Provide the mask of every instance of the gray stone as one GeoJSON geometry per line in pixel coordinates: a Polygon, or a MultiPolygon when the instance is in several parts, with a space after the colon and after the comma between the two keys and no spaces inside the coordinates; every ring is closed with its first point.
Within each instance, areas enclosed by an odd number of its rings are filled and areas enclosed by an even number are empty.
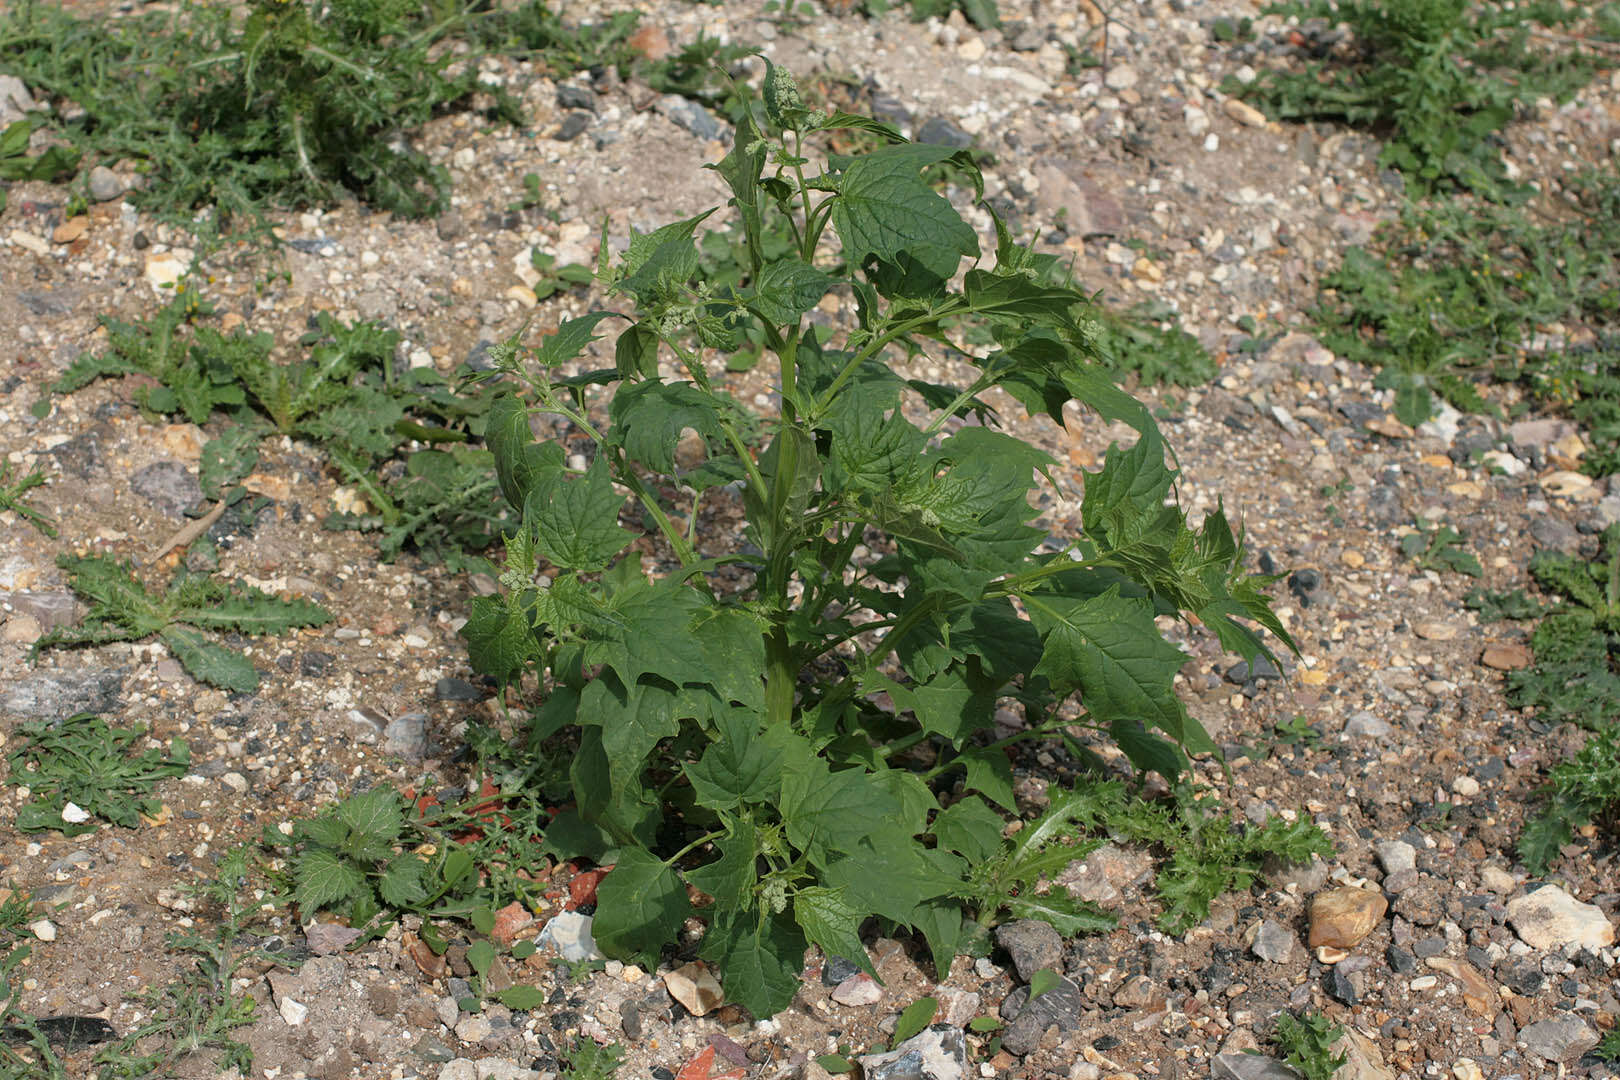
{"type": "Polygon", "coordinates": [[[1533,520],[1530,527],[1531,538],[1539,548],[1552,550],[1565,554],[1572,554],[1580,547],[1580,535],[1574,527],[1561,519],[1546,515],[1538,515],[1533,520]]]}
{"type": "Polygon", "coordinates": [[[557,132],[554,136],[555,140],[561,142],[571,142],[588,129],[592,120],[592,114],[584,111],[575,111],[569,113],[564,119],[557,132]]]}
{"type": "Polygon", "coordinates": [[[1530,1053],[1554,1063],[1571,1063],[1598,1043],[1599,1037],[1586,1023],[1572,1016],[1564,1016],[1540,1021],[1523,1028],[1519,1031],[1519,1039],[1530,1053]]]}
{"type": "Polygon", "coordinates": [[[1351,716],[1347,722],[1344,731],[1347,736],[1362,738],[1387,738],[1393,734],[1393,728],[1385,721],[1370,712],[1362,711],[1351,716]]]}
{"type": "Polygon", "coordinates": [[[1495,975],[1506,986],[1518,994],[1529,997],[1537,994],[1545,987],[1546,979],[1536,958],[1532,956],[1508,955],[1496,966],[1495,975]]]}
{"type": "Polygon", "coordinates": [[[0,129],[24,118],[25,114],[39,107],[32,97],[25,83],[18,76],[7,74],[0,74],[0,129]]]}
{"type": "Polygon", "coordinates": [[[80,298],[76,291],[64,288],[47,291],[19,289],[14,294],[18,301],[34,315],[64,315],[70,313],[76,306],[80,298]]]}
{"type": "Polygon", "coordinates": [[[1397,974],[1405,975],[1414,974],[1418,969],[1417,961],[1413,954],[1397,945],[1392,944],[1386,948],[1385,957],[1391,969],[1397,974]]]}
{"type": "Polygon", "coordinates": [[[1040,183],[1035,195],[1037,215],[1053,218],[1060,210],[1065,213],[1067,233],[1082,237],[1100,233],[1115,234],[1125,230],[1127,222],[1123,206],[1107,187],[1088,175],[1089,163],[1075,158],[1053,158],[1034,166],[1033,172],[1040,183]]]}
{"type": "Polygon", "coordinates": [[[1000,925],[995,932],[997,944],[1008,952],[1021,980],[1027,983],[1040,969],[1049,969],[1061,973],[1063,942],[1057,930],[1043,920],[1021,919],[1000,925]]]}
{"type": "Polygon", "coordinates": [[[1285,963],[1291,958],[1296,942],[1296,935],[1286,927],[1269,919],[1260,921],[1251,946],[1251,951],[1261,959],[1274,963],[1285,963]]]}
{"type": "Polygon", "coordinates": [[[1230,1052],[1216,1055],[1211,1062],[1211,1077],[1215,1080],[1299,1080],[1300,1074],[1285,1063],[1262,1055],[1240,1052],[1230,1052]]]}
{"type": "Polygon", "coordinates": [[[1359,1001],[1361,990],[1360,984],[1362,980],[1359,972],[1347,971],[1342,963],[1328,968],[1323,977],[1323,987],[1331,997],[1345,1005],[1354,1006],[1359,1001]]]}
{"type": "Polygon", "coordinates": [[[1247,661],[1241,661],[1229,668],[1224,675],[1227,681],[1240,686],[1251,682],[1272,681],[1282,678],[1282,673],[1275,664],[1263,656],[1257,656],[1252,664],[1247,661]]]}
{"type": "Polygon", "coordinates": [[[414,1046],[412,1052],[429,1063],[443,1063],[452,1061],[455,1057],[454,1051],[450,1050],[443,1042],[426,1033],[414,1046]]]}
{"type": "Polygon", "coordinates": [[[1412,845],[1399,840],[1376,844],[1375,851],[1379,862],[1387,875],[1416,868],[1416,850],[1412,845]]]}
{"type": "Polygon", "coordinates": [[[1046,40],[1046,33],[1039,27],[1029,22],[1017,22],[1007,25],[1003,30],[1004,36],[1012,50],[1019,52],[1034,52],[1039,50],[1046,40]]]}
{"type": "Polygon", "coordinates": [[[38,674],[15,682],[0,695],[0,712],[33,719],[59,720],[81,712],[108,713],[119,708],[121,690],[129,672],[129,668],[106,668],[83,671],[38,674]]]}
{"type": "Polygon", "coordinates": [[[177,461],[160,461],[138,471],[130,480],[131,489],[171,517],[180,518],[203,498],[198,477],[189,472],[184,464],[177,461]]]}
{"type": "Polygon", "coordinates": [[[824,986],[831,988],[836,986],[860,972],[861,968],[851,959],[835,955],[826,956],[822,969],[821,980],[824,986]]]}
{"type": "Polygon", "coordinates": [[[972,135],[939,116],[931,116],[923,122],[916,134],[917,142],[964,149],[972,146],[974,140],[972,135]]]}
{"type": "Polygon", "coordinates": [[[1331,869],[1319,856],[1312,854],[1308,862],[1300,863],[1286,862],[1274,853],[1269,853],[1263,858],[1262,872],[1275,888],[1285,888],[1290,884],[1295,885],[1300,895],[1311,895],[1325,887],[1331,869]]]}
{"type": "Polygon", "coordinates": [[[1038,1048],[1046,1031],[1055,1026],[1063,1036],[1078,1029],[1084,1008],[1078,986],[1065,976],[1059,976],[1058,986],[1029,1002],[1028,987],[1020,987],[1007,997],[1000,1009],[1004,1017],[1012,1016],[1012,1020],[1003,1035],[1003,1046],[1011,1053],[1021,1056],[1029,1054],[1038,1048]]]}
{"type": "Polygon", "coordinates": [[[385,752],[396,755],[412,763],[420,762],[427,754],[427,728],[428,718],[425,713],[413,712],[400,715],[388,723],[383,731],[384,740],[383,747],[385,752]]]}
{"type": "Polygon", "coordinates": [[[465,217],[455,210],[448,210],[440,215],[435,224],[436,234],[441,241],[452,241],[463,235],[466,229],[465,217]]]}
{"type": "Polygon", "coordinates": [[[667,94],[656,100],[655,109],[673,123],[705,141],[718,139],[722,130],[720,122],[707,110],[695,102],[675,94],[667,94]]]}
{"type": "Polygon", "coordinates": [[[556,102],[560,108],[571,110],[588,110],[594,112],[596,107],[596,94],[590,89],[586,87],[565,84],[557,87],[556,102]]]}
{"type": "Polygon", "coordinates": [[[857,1058],[867,1080],[961,1080],[969,1075],[967,1046],[963,1031],[946,1025],[934,1025],[902,1043],[893,1050],[882,1054],[865,1055],[857,1058]]]}
{"type": "Polygon", "coordinates": [[[88,178],[88,185],[91,196],[98,202],[106,202],[118,198],[124,193],[125,187],[121,179],[110,169],[102,165],[97,165],[91,171],[88,178]]]}
{"type": "Polygon", "coordinates": [[[435,697],[441,701],[471,702],[480,700],[486,695],[479,688],[463,679],[451,677],[438,679],[435,685],[435,697]]]}
{"type": "Polygon", "coordinates": [[[10,603],[15,611],[32,616],[38,623],[42,631],[46,632],[71,625],[77,616],[77,605],[73,595],[65,591],[36,592],[21,591],[0,597],[10,603]]]}

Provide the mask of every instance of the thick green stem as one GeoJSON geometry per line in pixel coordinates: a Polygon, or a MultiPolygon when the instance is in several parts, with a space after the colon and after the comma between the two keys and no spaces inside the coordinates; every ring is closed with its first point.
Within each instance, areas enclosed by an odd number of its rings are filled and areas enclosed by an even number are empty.
{"type": "Polygon", "coordinates": [[[777,626],[766,639],[766,701],[767,723],[773,728],[785,728],[791,724],[795,703],[795,690],[798,670],[785,628],[777,626]]]}

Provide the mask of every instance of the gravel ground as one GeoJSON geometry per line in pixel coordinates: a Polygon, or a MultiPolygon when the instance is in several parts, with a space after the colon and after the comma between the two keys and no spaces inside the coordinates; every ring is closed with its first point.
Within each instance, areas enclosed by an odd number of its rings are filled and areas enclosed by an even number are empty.
{"type": "MultiPolygon", "coordinates": [[[[1289,51],[1282,37],[1221,46],[1209,34],[1215,16],[1256,14],[1237,0],[1127,3],[1110,35],[1107,69],[1067,74],[1065,49],[1097,38],[1090,2],[1003,2],[1005,30],[846,15],[780,27],[743,2],[704,7],[661,0],[646,15],[676,44],[706,34],[759,43],[777,61],[931,138],[968,140],[996,155],[986,195],[1019,227],[1072,257],[1080,279],[1118,303],[1163,301],[1224,363],[1213,385],[1153,397],[1181,460],[1184,504],[1239,513],[1262,563],[1289,573],[1278,606],[1304,652],[1278,672],[1236,670],[1210,634],[1182,628],[1184,700],[1233,757],[1230,788],[1215,767],[1202,772],[1247,819],[1307,813],[1332,837],[1336,857],[1218,901],[1209,921],[1177,939],[1155,931],[1151,856],[1111,844],[1069,871],[1066,887],[1119,913],[1114,933],[1063,942],[1019,926],[989,961],[960,961],[942,984],[910,942],[872,941],[881,987],[811,961],[792,1009],[759,1023],[727,1005],[698,1017],[670,995],[668,974],[612,964],[577,981],[540,956],[510,974],[554,992],[541,1009],[456,1015],[455,970],[421,971],[402,928],[365,949],[244,975],[264,1007],[246,1034],[263,1077],[529,1077],[557,1072],[557,1050],[578,1035],[627,1045],[623,1077],[821,1077],[815,1055],[881,1041],[906,1003],[931,992],[943,1003],[926,1074],[873,1060],[867,1077],[1283,1077],[1264,1050],[1280,1010],[1318,1008],[1350,1029],[1351,1078],[1609,1075],[1587,1052],[1620,1012],[1613,927],[1620,894],[1613,849],[1580,842],[1546,883],[1528,878],[1512,847],[1537,786],[1579,741],[1505,705],[1502,670],[1524,663],[1522,631],[1478,622],[1460,603],[1468,586],[1519,587],[1532,548],[1590,552],[1603,525],[1620,518],[1620,487],[1578,476],[1582,432],[1553,418],[1500,423],[1449,413],[1413,432],[1395,422],[1369,371],[1337,358],[1300,330],[1319,275],[1395,210],[1398,178],[1378,172],[1376,144],[1355,133],[1272,124],[1214,88],[1289,51]],[[1045,956],[1071,980],[1042,1000],[1047,1022],[993,1057],[964,1025],[977,1014],[1017,1016],[1024,978],[1045,956]],[[1419,515],[1466,532],[1485,569],[1483,582],[1415,570],[1396,543],[1419,515]],[[1236,752],[1297,715],[1323,734],[1319,741],[1236,752]],[[1239,353],[1245,314],[1270,346],[1239,353]],[[1482,449],[1501,450],[1495,471],[1474,462],[1482,449]]],[[[194,685],[159,644],[27,654],[33,639],[76,613],[53,556],[65,548],[141,557],[184,524],[204,433],[189,424],[152,424],[129,404],[131,385],[94,384],[37,421],[29,410],[53,374],[103,338],[96,315],[147,316],[188,254],[186,237],[141,217],[106,178],[83,227],[63,227],[64,189],[16,185],[0,227],[0,452],[51,477],[33,501],[60,522],[60,544],[0,514],[0,739],[23,721],[89,709],[192,742],[192,772],[158,789],[170,813],[142,829],[22,836],[0,812],[0,880],[34,891],[53,928],[26,967],[21,1005],[38,1016],[96,1015],[127,1031],[143,1008],[126,995],[174,974],[164,935],[197,922],[178,890],[232,843],[378,782],[464,784],[462,724],[491,710],[456,634],[472,585],[411,558],[383,565],[364,536],[321,530],[320,519],[346,493],[310,446],[268,443],[251,484],[272,506],[216,527],[225,573],[320,601],[338,615],[328,626],[252,645],[262,690],[233,696],[194,685]]],[[[454,210],[436,222],[404,222],[351,205],[284,219],[286,280],[266,284],[241,252],[215,256],[205,293],[232,319],[291,341],[316,312],[379,319],[402,331],[404,359],[444,370],[525,324],[539,331],[587,306],[581,294],[534,304],[529,250],[590,264],[603,214],[613,240],[724,202],[714,176],[698,167],[723,155],[731,132],[707,112],[635,84],[574,79],[566,92],[525,64],[487,62],[488,72],[522,93],[532,126],[516,132],[461,114],[431,124],[421,143],[455,178],[454,210]],[[515,211],[527,171],[544,177],[542,205],[515,211]]],[[[1567,107],[1546,107],[1509,134],[1507,155],[1528,176],[1608,162],[1620,127],[1620,80],[1605,75],[1567,107]]],[[[1026,421],[1022,432],[1066,462],[1070,490],[1116,434],[1075,414],[1068,427],[1026,421]]],[[[1077,501],[1045,508],[1055,533],[1074,528],[1077,501]]],[[[308,947],[300,927],[280,926],[292,946],[308,947]]],[[[202,1059],[177,1075],[217,1075],[202,1059]]]]}

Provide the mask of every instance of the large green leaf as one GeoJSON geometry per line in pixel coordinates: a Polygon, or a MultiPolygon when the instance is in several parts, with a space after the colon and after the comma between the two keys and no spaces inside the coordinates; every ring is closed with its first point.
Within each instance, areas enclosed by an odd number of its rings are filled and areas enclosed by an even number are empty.
{"type": "Polygon", "coordinates": [[[294,897],[306,919],[322,909],[353,897],[366,888],[365,877],[359,869],[333,852],[323,848],[314,848],[303,853],[298,857],[294,870],[295,888],[294,897]]]}
{"type": "Polygon", "coordinates": [[[497,475],[503,496],[514,509],[522,510],[530,491],[539,485],[554,482],[563,474],[565,454],[561,446],[555,443],[537,443],[530,431],[528,409],[513,396],[503,395],[496,398],[491,405],[485,427],[485,441],[494,455],[497,475]]]}
{"type": "Polygon", "coordinates": [[[799,890],[793,897],[793,915],[808,940],[818,946],[827,957],[841,957],[856,964],[875,979],[877,975],[859,935],[859,929],[865,915],[850,906],[839,892],[818,885],[799,890]]]}
{"type": "Polygon", "coordinates": [[[939,847],[956,852],[975,864],[985,862],[1003,847],[1002,832],[1007,822],[977,795],[968,795],[942,811],[935,818],[931,829],[939,847]]]}
{"type": "Polygon", "coordinates": [[[537,547],[547,560],[558,567],[582,571],[601,571],[631,540],[632,534],[618,526],[618,514],[626,499],[615,492],[602,458],[598,458],[583,477],[550,486],[545,498],[535,498],[539,491],[531,491],[524,509],[525,522],[535,528],[537,547]]]}
{"type": "Polygon", "coordinates": [[[593,311],[582,316],[566,320],[559,324],[556,333],[544,338],[539,347],[534,350],[534,362],[542,367],[551,368],[576,359],[592,341],[598,340],[595,330],[598,324],[608,318],[622,317],[613,312],[603,311],[593,311]]]}
{"type": "Polygon", "coordinates": [[[837,853],[854,851],[863,839],[884,830],[900,812],[900,804],[862,769],[848,769],[833,773],[821,759],[794,761],[783,775],[781,810],[789,840],[818,864],[825,866],[837,853]]]}
{"type": "Polygon", "coordinates": [[[693,624],[706,607],[702,596],[693,588],[670,582],[655,584],[641,582],[617,590],[611,597],[612,628],[599,631],[598,638],[587,646],[586,661],[592,664],[607,664],[628,687],[649,673],[678,686],[709,683],[714,675],[704,648],[705,641],[692,633],[693,624]]]}
{"type": "Polygon", "coordinates": [[[592,926],[593,936],[605,954],[627,960],[635,960],[648,970],[656,968],[660,951],[665,944],[672,943],[691,910],[685,889],[676,873],[666,864],[640,847],[620,848],[616,864],[598,886],[598,908],[592,926]]]}
{"type": "Polygon", "coordinates": [[[734,809],[744,802],[773,803],[781,781],[784,748],[775,732],[767,733],[759,731],[759,716],[754,712],[739,708],[725,710],[717,715],[717,737],[704,752],[699,761],[687,763],[684,768],[698,804],[717,811],[734,809]]]}
{"type": "Polygon", "coordinates": [[[601,728],[603,749],[608,757],[612,789],[617,790],[640,775],[645,761],[660,740],[676,735],[680,729],[675,692],[662,686],[639,682],[626,687],[612,672],[604,672],[587,685],[581,697],[579,716],[583,723],[601,728]]]}
{"type": "Polygon", "coordinates": [[[758,1018],[768,1018],[789,1007],[800,985],[806,941],[801,929],[785,914],[777,914],[768,910],[718,913],[703,940],[700,955],[721,967],[725,994],[758,1018]]]}
{"type": "Polygon", "coordinates": [[[631,459],[656,471],[667,474],[676,471],[675,450],[684,430],[690,428],[707,439],[723,437],[714,397],[688,382],[665,383],[650,378],[618,388],[609,407],[613,426],[610,437],[622,446],[631,459]]]}
{"type": "Polygon", "coordinates": [[[768,322],[778,325],[792,326],[797,324],[801,315],[815,306],[833,284],[833,279],[814,267],[796,259],[788,258],[770,263],[762,270],[751,288],[743,294],[743,300],[768,322]]]}
{"type": "Polygon", "coordinates": [[[469,604],[468,617],[460,632],[468,646],[470,662],[475,670],[504,682],[509,682],[524,670],[529,662],[539,658],[539,645],[531,628],[530,616],[523,609],[517,596],[507,594],[496,597],[473,597],[469,604]]]}
{"type": "Polygon", "coordinates": [[[1080,690],[1084,707],[1096,722],[1111,723],[1118,718],[1137,720],[1161,729],[1179,743],[1187,742],[1186,710],[1174,692],[1173,679],[1188,657],[1164,639],[1155,624],[1153,607],[1148,601],[1121,596],[1116,586],[1097,597],[1080,599],[1043,593],[1025,595],[1022,599],[1044,641],[1043,657],[1033,674],[1045,675],[1060,694],[1080,690]]]}
{"type": "Polygon", "coordinates": [[[695,887],[715,898],[723,909],[752,907],[752,890],[757,880],[755,832],[752,824],[739,824],[728,819],[728,833],[714,843],[721,853],[718,859],[686,872],[686,879],[695,887]]]}
{"type": "Polygon", "coordinates": [[[926,274],[942,282],[953,276],[963,256],[977,256],[979,249],[976,235],[949,202],[921,178],[920,169],[956,155],[954,148],[911,143],[884,147],[852,160],[845,169],[832,208],[832,220],[842,242],[845,256],[852,265],[863,265],[869,256],[896,267],[908,261],[926,274]]]}

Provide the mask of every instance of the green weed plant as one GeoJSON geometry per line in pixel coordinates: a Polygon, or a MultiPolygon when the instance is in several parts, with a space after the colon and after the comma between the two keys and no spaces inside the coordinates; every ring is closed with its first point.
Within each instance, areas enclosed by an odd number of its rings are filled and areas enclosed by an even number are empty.
{"type": "Polygon", "coordinates": [[[7,461],[0,461],[0,511],[11,511],[28,522],[46,537],[54,539],[58,534],[55,525],[48,516],[26,503],[27,493],[46,484],[47,480],[42,470],[37,467],[25,475],[12,479],[12,465],[7,461]]]}
{"type": "Polygon", "coordinates": [[[162,803],[150,794],[158,781],[183,775],[190,765],[190,751],[185,739],[173,739],[166,749],[152,748],[131,755],[131,745],[146,734],[143,728],[115,728],[93,714],[82,713],[57,722],[43,721],[20,726],[15,735],[22,743],[8,755],[11,784],[28,786],[31,798],[17,812],[16,827],[23,831],[58,830],[70,837],[96,831],[102,822],[135,829],[141,815],[157,816],[162,803]],[[82,812],[69,821],[63,815],[70,803],[82,812]]]}
{"type": "Polygon", "coordinates": [[[1285,1011],[1279,1015],[1274,1038],[1278,1046],[1285,1054],[1285,1061],[1306,1080],[1330,1080],[1348,1061],[1347,1053],[1334,1053],[1334,1045],[1345,1036],[1345,1029],[1320,1012],[1313,1012],[1301,1017],[1285,1011]]]}
{"type": "Polygon", "coordinates": [[[1591,432],[1596,449],[1584,466],[1598,476],[1620,468],[1620,210],[1620,185],[1613,177],[1585,174],[1566,179],[1561,196],[1537,213],[1460,198],[1404,207],[1399,219],[1382,229],[1370,246],[1349,248],[1339,268],[1324,278],[1321,302],[1314,314],[1323,343],[1340,356],[1379,370],[1375,385],[1394,391],[1396,417],[1414,427],[1433,415],[1436,396],[1465,412],[1496,411],[1478,384],[1483,380],[1521,384],[1539,404],[1570,414],[1591,432]],[[1548,337],[1548,327],[1563,327],[1562,336],[1548,337]]]}
{"type": "Polygon", "coordinates": [[[1334,120],[1371,130],[1386,140],[1379,164],[1399,170],[1416,194],[1463,189],[1497,200],[1522,198],[1525,190],[1508,179],[1494,135],[1514,119],[1516,112],[1546,97],[1567,101],[1597,70],[1592,60],[1574,50],[1549,50],[1534,43],[1535,31],[1571,25],[1583,8],[1545,0],[1511,5],[1477,4],[1464,0],[1290,0],[1266,6],[1264,14],[1348,24],[1354,40],[1349,48],[1297,71],[1268,71],[1248,87],[1231,79],[1222,89],[1257,101],[1277,120],[1334,120]]]}
{"type": "Polygon", "coordinates": [[[1546,608],[1521,593],[1474,592],[1467,597],[1468,605],[1480,611],[1482,618],[1540,618],[1530,640],[1534,661],[1529,667],[1507,673],[1509,703],[1522,708],[1534,708],[1546,722],[1571,722],[1591,732],[1579,754],[1553,768],[1546,791],[1549,803],[1524,825],[1518,851],[1532,872],[1541,873],[1561,857],[1561,848],[1573,840],[1575,829],[1594,823],[1611,837],[1620,825],[1620,677],[1620,525],[1612,525],[1601,535],[1598,556],[1592,560],[1551,552],[1540,552],[1529,561],[1530,575],[1555,602],[1546,608]]]}
{"type": "MultiPolygon", "coordinates": [[[[1193,530],[1172,498],[1175,473],[1152,415],[1115,385],[1098,358],[1101,325],[1056,264],[998,229],[995,270],[960,265],[981,256],[978,237],[922,171],[952,157],[971,184],[977,171],[951,148],[906,143],[892,127],[861,116],[807,110],[787,72],[768,69],[762,119],[745,111],[734,149],[716,166],[747,246],[747,284],[721,287],[701,278],[696,232],[709,212],[633,237],[616,263],[604,244],[598,279],[632,310],[572,318],[534,349],[507,342],[496,362],[533,400],[498,400],[486,431],[502,493],[523,519],[508,537],[500,596],[474,599],[464,632],[475,667],[506,682],[538,675],[547,694],[532,718],[532,740],[569,735],[569,802],[545,832],[550,851],[615,866],[601,885],[594,934],[606,953],[651,965],[691,915],[708,923],[700,954],[723,970],[728,995],[762,1017],[780,1011],[795,992],[806,945],[865,962],[858,931],[869,917],[922,934],[942,975],[956,954],[986,949],[988,925],[1005,914],[1038,916],[1075,930],[1096,916],[1058,891],[1033,896],[1027,868],[1073,842],[1062,823],[1004,843],[1006,817],[1017,813],[1009,748],[1039,738],[1089,754],[1076,735],[1117,743],[1137,769],[1176,777],[1213,743],[1177,699],[1172,682],[1186,655],[1163,639],[1157,617],[1192,612],[1229,648],[1252,660],[1267,651],[1252,622],[1292,644],[1243,560],[1243,542],[1218,508],[1193,530]],[[985,397],[993,388],[1053,419],[1074,399],[1138,433],[1085,480],[1082,534],[1051,548],[1028,499],[1055,478],[1049,456],[1003,431],[985,397]],[[751,324],[760,328],[781,405],[756,456],[733,402],[712,381],[751,324]],[[955,348],[979,372],[962,386],[903,377],[889,359],[925,348],[955,348]],[[836,344],[808,331],[805,315],[833,290],[853,303],[858,325],[836,344]],[[805,143],[839,129],[875,134],[882,145],[869,153],[811,158],[805,143]],[[586,444],[585,468],[571,467],[562,444],[534,441],[531,413],[562,422],[586,444]],[[746,546],[715,545],[699,524],[714,505],[746,515],[746,546]],[[607,321],[622,320],[611,368],[577,363],[607,321]],[[767,260],[762,239],[768,212],[791,220],[792,249],[767,260]],[[687,430],[702,438],[705,460],[678,465],[675,450],[687,430]],[[989,330],[984,348],[957,340],[949,328],[971,321],[989,330]],[[1018,731],[996,730],[998,704],[1022,709],[1018,731]],[[714,900],[695,909],[688,885],[714,900]],[[836,234],[842,262],[823,254],[836,234]]],[[[1176,924],[1208,883],[1177,904],[1176,924]]]]}
{"type": "Polygon", "coordinates": [[[259,676],[248,656],[211,641],[202,630],[258,636],[321,625],[330,620],[332,614],[311,601],[292,597],[275,597],[247,584],[179,571],[162,593],[154,593],[138,578],[133,568],[107,556],[77,556],[62,554],[56,562],[68,575],[70,588],[91,605],[79,626],[54,629],[35,642],[34,653],[47,648],[160,638],[187,672],[199,682],[237,692],[251,692],[258,688],[259,676]]]}

